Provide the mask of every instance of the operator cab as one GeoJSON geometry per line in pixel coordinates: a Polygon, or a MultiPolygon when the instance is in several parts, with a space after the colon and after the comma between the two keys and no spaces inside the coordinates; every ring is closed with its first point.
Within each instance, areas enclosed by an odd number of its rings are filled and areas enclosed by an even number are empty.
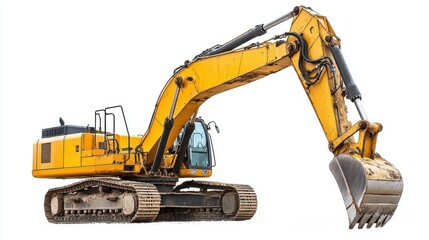
{"type": "MultiPolygon", "coordinates": [[[[188,146],[186,150],[184,160],[183,158],[183,163],[186,168],[181,168],[179,174],[180,177],[206,177],[211,175],[211,170],[214,165],[215,160],[214,159],[213,148],[212,144],[211,137],[208,131],[211,128],[200,118],[195,119],[195,128],[191,135],[188,146]]],[[[172,149],[178,149],[179,146],[183,138],[185,132],[184,127],[174,142],[172,149]]]]}

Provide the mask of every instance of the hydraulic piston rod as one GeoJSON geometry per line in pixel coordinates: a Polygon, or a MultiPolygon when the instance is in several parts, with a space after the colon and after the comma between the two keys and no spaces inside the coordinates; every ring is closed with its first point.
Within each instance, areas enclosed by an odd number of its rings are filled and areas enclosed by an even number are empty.
{"type": "Polygon", "coordinates": [[[368,118],[364,109],[361,101],[362,97],[360,92],[352,77],[344,58],[338,45],[334,45],[331,47],[331,51],[339,69],[341,73],[341,76],[343,80],[346,87],[347,93],[347,98],[349,98],[355,105],[359,114],[361,119],[364,120],[368,120],[368,118]]]}
{"type": "Polygon", "coordinates": [[[226,43],[222,45],[218,48],[213,50],[206,53],[205,56],[209,56],[221,53],[232,50],[241,45],[257,37],[265,34],[267,30],[279,24],[292,18],[293,16],[296,11],[294,10],[264,25],[264,24],[257,25],[252,29],[249,30],[235,38],[226,43]]]}
{"type": "Polygon", "coordinates": [[[176,90],[174,95],[173,100],[168,117],[165,118],[164,125],[164,129],[160,139],[159,143],[152,166],[151,171],[152,173],[156,173],[159,169],[166,145],[170,132],[174,124],[173,114],[176,106],[179,94],[180,88],[181,88],[183,79],[181,77],[177,77],[179,78],[176,78],[176,90]]]}
{"type": "Polygon", "coordinates": [[[271,28],[279,24],[292,18],[296,11],[294,10],[268,23],[263,25],[263,29],[266,31],[271,28]]]}

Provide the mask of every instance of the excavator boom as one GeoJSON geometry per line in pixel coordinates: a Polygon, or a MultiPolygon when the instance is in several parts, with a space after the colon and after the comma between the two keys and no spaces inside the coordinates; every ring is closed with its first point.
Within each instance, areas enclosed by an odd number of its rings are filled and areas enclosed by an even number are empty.
{"type": "Polygon", "coordinates": [[[46,136],[34,145],[33,176],[38,177],[65,177],[100,176],[117,177],[121,179],[91,179],[69,186],[49,190],[45,199],[45,209],[49,222],[67,222],[77,218],[80,222],[93,221],[109,222],[116,218],[121,221],[194,220],[241,220],[250,219],[256,211],[257,199],[253,189],[248,185],[216,183],[199,181],[186,182],[174,187],[178,177],[207,177],[211,175],[214,153],[208,131],[211,125],[196,117],[199,108],[209,98],[228,90],[242,86],[289,67],[293,66],[318,118],[334,158],[329,165],[340,189],[349,218],[349,227],[383,226],[389,221],[396,209],[402,193],[403,183],[400,171],[376,152],[376,139],[383,125],[369,121],[362,102],[362,96],[351,75],[340,49],[341,42],[327,19],[309,8],[300,6],[288,13],[266,24],[258,25],[226,43],[205,50],[192,60],[177,68],[160,93],[148,130],[142,137],[122,136],[97,127],[97,118],[100,127],[104,115],[104,127],[108,118],[115,115],[110,112],[112,108],[96,111],[95,127],[84,130],[69,125],[45,130],[46,136]],[[276,35],[262,42],[247,43],[256,37],[266,34],[270,28],[292,18],[290,31],[276,35]],[[345,97],[354,103],[361,119],[353,125],[348,119],[345,97]],[[100,210],[106,215],[99,218],[86,216],[100,210]],[[188,188],[200,188],[197,192],[181,191],[188,188]],[[211,213],[202,216],[201,211],[211,213]]]}

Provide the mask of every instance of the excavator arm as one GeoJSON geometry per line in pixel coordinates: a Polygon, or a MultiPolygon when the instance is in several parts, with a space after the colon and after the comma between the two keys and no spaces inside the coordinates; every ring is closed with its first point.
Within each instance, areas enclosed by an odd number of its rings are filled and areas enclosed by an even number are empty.
{"type": "MultiPolygon", "coordinates": [[[[147,153],[147,164],[152,166],[149,174],[156,174],[160,167],[162,158],[187,122],[195,116],[198,109],[206,100],[217,94],[252,82],[291,66],[293,66],[311,103],[325,134],[330,150],[334,155],[330,168],[338,184],[349,216],[350,229],[357,224],[361,229],[366,223],[368,228],[374,224],[382,226],[389,221],[396,208],[402,193],[403,184],[400,172],[391,164],[385,160],[375,151],[377,136],[382,129],[382,124],[369,122],[361,102],[362,97],[351,76],[340,50],[340,38],[336,35],[327,18],[316,13],[309,8],[296,7],[293,11],[266,25],[259,25],[227,43],[204,51],[193,60],[176,69],[174,74],[167,83],[159,96],[150,126],[140,143],[138,148],[147,153]],[[267,29],[293,17],[291,30],[260,43],[250,44],[241,48],[236,48],[256,36],[264,35],[267,29]],[[356,104],[361,120],[352,125],[347,119],[345,96],[356,104]],[[358,140],[354,139],[354,134],[358,134],[358,140]]],[[[182,164],[176,162],[176,166],[182,164]]]]}
{"type": "Polygon", "coordinates": [[[289,67],[293,66],[321,125],[330,149],[334,156],[330,168],[339,186],[349,218],[349,227],[382,226],[388,222],[394,213],[402,193],[403,184],[400,172],[376,152],[376,139],[382,128],[381,124],[369,121],[362,105],[362,96],[353,80],[340,50],[340,40],[326,18],[305,7],[296,7],[294,10],[267,24],[258,25],[227,43],[209,48],[177,69],[164,87],[157,101],[149,128],[143,136],[118,135],[115,131],[115,116],[122,116],[127,130],[124,112],[121,106],[112,107],[95,111],[95,127],[66,125],[61,120],[61,126],[42,130],[42,137],[33,146],[33,176],[47,178],[105,177],[93,178],[70,185],[49,190],[45,196],[45,216],[52,223],[108,222],[187,221],[214,219],[233,220],[248,220],[256,213],[257,201],[256,194],[250,186],[199,181],[188,181],[176,186],[179,177],[208,177],[211,173],[212,166],[210,157],[213,151],[207,132],[209,124],[196,117],[198,109],[209,98],[228,90],[242,86],[289,67]],[[276,35],[262,42],[248,43],[252,39],[265,34],[270,28],[292,18],[290,31],[276,35]],[[348,120],[345,97],[355,104],[361,119],[353,124],[348,120]],[[106,122],[112,119],[113,125],[110,132],[106,122]]]}

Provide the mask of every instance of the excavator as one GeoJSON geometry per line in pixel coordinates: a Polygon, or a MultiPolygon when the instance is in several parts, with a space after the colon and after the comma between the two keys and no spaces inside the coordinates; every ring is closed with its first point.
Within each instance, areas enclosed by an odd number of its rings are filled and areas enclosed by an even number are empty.
{"type": "Polygon", "coordinates": [[[115,223],[130,222],[248,220],[253,217],[257,209],[257,195],[250,185],[191,180],[179,183],[180,178],[197,178],[210,177],[215,163],[215,155],[209,130],[217,123],[207,123],[197,115],[202,104],[212,96],[250,83],[289,67],[293,67],[313,107],[334,157],[329,166],[340,190],[349,219],[349,228],[382,227],[391,219],[397,207],[403,191],[403,181],[399,170],[376,151],[377,136],[382,130],[382,124],[375,122],[370,122],[362,104],[362,96],[349,71],[340,48],[341,41],[325,16],[320,15],[309,7],[297,6],[290,12],[266,24],[260,24],[224,44],[208,48],[176,69],[162,90],[156,103],[150,124],[145,134],[140,136],[130,136],[122,106],[109,107],[95,111],[94,126],[66,125],[60,117],[60,126],[42,129],[42,137],[33,146],[33,160],[32,175],[37,178],[84,178],[80,181],[66,186],[49,189],[45,196],[44,209],[47,220],[52,223],[115,223]],[[269,29],[292,18],[290,30],[262,41],[252,43],[248,42],[267,33],[269,29]],[[352,124],[347,117],[346,99],[350,100],[356,107],[360,120],[352,124]],[[127,134],[118,134],[115,129],[118,122],[124,124],[127,134]]]}

